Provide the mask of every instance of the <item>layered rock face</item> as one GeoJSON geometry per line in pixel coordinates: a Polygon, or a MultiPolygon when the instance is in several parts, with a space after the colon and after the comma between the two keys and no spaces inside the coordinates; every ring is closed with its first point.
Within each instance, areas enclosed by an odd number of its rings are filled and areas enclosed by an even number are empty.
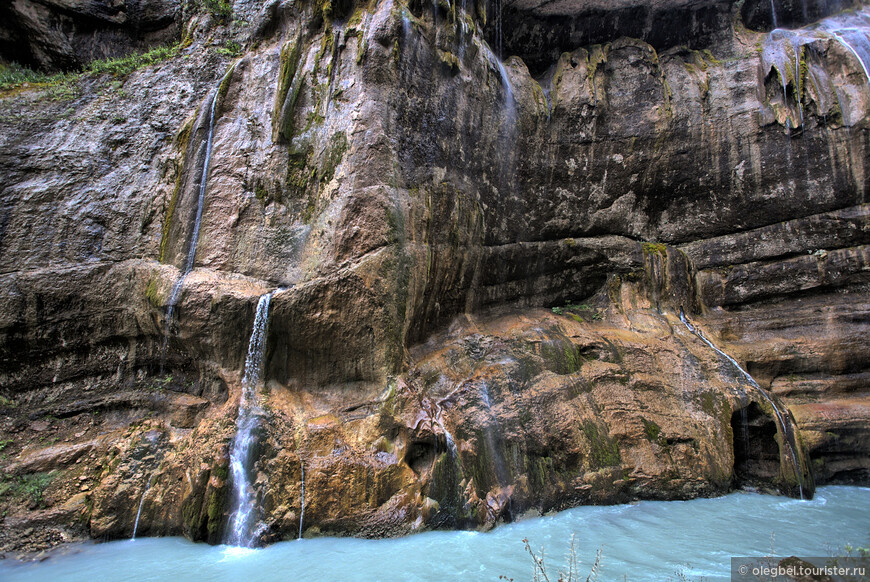
{"type": "Polygon", "coordinates": [[[78,68],[96,59],[123,56],[135,49],[166,43],[177,35],[182,17],[180,0],[11,0],[0,7],[0,16],[4,24],[0,26],[0,47],[3,57],[20,63],[53,70],[78,68]]]}
{"type": "Polygon", "coordinates": [[[867,75],[849,44],[832,32],[767,33],[760,2],[641,2],[373,4],[238,1],[231,18],[201,10],[185,17],[179,55],[123,78],[84,76],[63,93],[27,86],[3,94],[0,220],[0,383],[6,518],[1,539],[10,550],[81,536],[175,535],[219,543],[228,522],[229,458],[241,390],[241,373],[259,295],[280,288],[271,301],[254,466],[250,468],[263,542],[314,534],[392,535],[436,527],[485,527],[532,512],[643,498],[674,499],[723,493],[743,485],[811,496],[814,482],[868,482],[868,281],[867,128],[870,98],[867,75]],[[183,277],[191,245],[196,244],[194,269],[183,277]]]}

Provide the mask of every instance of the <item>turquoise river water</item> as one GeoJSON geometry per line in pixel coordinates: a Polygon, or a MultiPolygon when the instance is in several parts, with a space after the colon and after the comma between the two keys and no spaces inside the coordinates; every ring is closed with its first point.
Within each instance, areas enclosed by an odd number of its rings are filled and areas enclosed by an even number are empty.
{"type": "Polygon", "coordinates": [[[0,580],[5,582],[187,581],[456,581],[499,580],[500,574],[518,581],[532,581],[532,561],[524,549],[523,539],[527,537],[536,552],[543,548],[554,581],[556,569],[566,563],[572,533],[584,581],[600,547],[601,559],[598,580],[730,580],[730,556],[841,556],[844,544],[870,546],[870,488],[837,486],[820,488],[811,502],[740,491],[720,498],[665,502],[644,502],[615,506],[588,506],[505,525],[487,533],[435,531],[396,539],[319,538],[290,541],[255,550],[192,543],[181,538],[141,538],[134,541],[72,545],[40,563],[22,563],[9,559],[0,562],[0,580]]]}

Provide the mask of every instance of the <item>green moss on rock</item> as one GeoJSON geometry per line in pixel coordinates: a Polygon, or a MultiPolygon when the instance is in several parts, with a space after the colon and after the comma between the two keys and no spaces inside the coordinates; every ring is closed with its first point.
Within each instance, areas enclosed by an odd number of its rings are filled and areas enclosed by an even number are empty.
{"type": "Polygon", "coordinates": [[[273,140],[278,141],[283,140],[288,141],[292,138],[294,129],[293,124],[294,111],[302,86],[302,78],[296,80],[296,75],[301,58],[301,40],[287,42],[282,48],[280,55],[280,65],[278,82],[273,111],[273,140]]]}
{"type": "Polygon", "coordinates": [[[590,444],[591,452],[591,460],[596,468],[602,468],[621,464],[621,457],[618,444],[615,439],[611,438],[606,427],[601,428],[594,422],[588,421],[582,424],[583,432],[590,444]]]}
{"type": "Polygon", "coordinates": [[[647,439],[651,442],[657,442],[661,434],[661,428],[658,424],[653,421],[648,420],[642,417],[641,420],[643,424],[644,428],[644,432],[647,439]]]}

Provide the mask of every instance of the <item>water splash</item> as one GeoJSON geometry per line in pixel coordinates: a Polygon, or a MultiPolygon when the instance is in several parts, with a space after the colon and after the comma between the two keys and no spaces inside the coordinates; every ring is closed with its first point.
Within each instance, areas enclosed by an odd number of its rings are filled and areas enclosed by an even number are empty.
{"type": "Polygon", "coordinates": [[[303,530],[303,525],[305,506],[305,477],[304,464],[300,456],[301,484],[300,503],[301,507],[300,512],[298,539],[302,540],[303,530]]]}
{"type": "Polygon", "coordinates": [[[253,328],[249,343],[242,383],[242,390],[237,421],[237,429],[230,455],[230,464],[233,487],[233,512],[230,520],[227,543],[234,546],[251,547],[262,531],[263,525],[256,526],[256,508],[254,491],[249,476],[259,420],[261,411],[257,402],[256,390],[261,378],[266,345],[269,307],[274,291],[259,297],[253,328]]]}
{"type": "Polygon", "coordinates": [[[135,541],[138,528],[138,525],[143,507],[146,494],[150,488],[155,477],[155,473],[152,473],[147,481],[146,486],[141,497],[136,516],[133,530],[132,534],[131,541],[135,541]]]}
{"type": "Polygon", "coordinates": [[[782,444],[789,455],[791,462],[791,468],[797,480],[801,500],[804,500],[803,485],[803,476],[795,451],[796,446],[790,421],[786,422],[787,413],[783,413],[778,406],[770,397],[765,390],[761,388],[751,375],[734,359],[715,345],[698,329],[692,325],[681,308],[679,317],[689,331],[700,339],[713,350],[732,364],[755,390],[762,397],[771,405],[779,424],[779,428],[783,437],[782,444]]]}

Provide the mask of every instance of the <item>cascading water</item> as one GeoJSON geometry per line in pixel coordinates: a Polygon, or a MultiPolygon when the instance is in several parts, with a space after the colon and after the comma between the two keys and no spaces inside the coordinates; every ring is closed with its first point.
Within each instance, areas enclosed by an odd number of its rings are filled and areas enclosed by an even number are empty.
{"type": "MultiPolygon", "coordinates": [[[[752,376],[729,355],[720,349],[714,344],[698,329],[692,325],[681,308],[679,317],[688,330],[700,339],[713,350],[732,364],[755,390],[757,394],[761,395],[771,406],[777,419],[782,436],[782,443],[789,455],[791,462],[791,468],[797,480],[801,500],[804,499],[803,484],[803,476],[795,451],[794,433],[791,429],[791,423],[784,420],[787,416],[782,413],[779,407],[757,383],[752,376]]],[[[747,421],[744,419],[744,427],[747,421]]]]}
{"type": "Polygon", "coordinates": [[[456,459],[458,456],[458,451],[451,433],[448,431],[440,417],[440,408],[435,420],[438,425],[442,430],[445,436],[445,439],[448,446],[448,451],[452,458],[456,459]]]}
{"type": "Polygon", "coordinates": [[[861,27],[855,27],[851,26],[841,27],[836,26],[837,21],[835,18],[824,21],[821,29],[829,32],[845,47],[854,54],[859,61],[869,84],[870,82],[870,38],[868,38],[868,31],[867,22],[861,27]]]}
{"type": "Polygon", "coordinates": [[[516,125],[516,103],[510,80],[503,64],[499,59],[495,59],[502,81],[506,91],[505,106],[507,121],[511,125],[511,129],[516,125]]]}
{"type": "Polygon", "coordinates": [[[147,482],[145,488],[141,497],[136,516],[134,524],[133,533],[132,531],[131,541],[135,540],[138,528],[138,525],[144,503],[145,497],[153,482],[155,475],[156,474],[152,473],[147,482]]]}
{"type": "MultiPolygon", "coordinates": [[[[865,7],[859,10],[846,12],[826,18],[815,24],[794,30],[777,28],[769,34],[764,44],[762,55],[764,70],[768,71],[773,67],[779,77],[783,92],[783,105],[788,108],[788,84],[792,84],[800,118],[800,125],[804,120],[804,97],[807,92],[806,81],[810,83],[821,111],[826,111],[829,106],[827,93],[836,93],[836,87],[830,87],[823,74],[821,80],[812,67],[802,66],[814,42],[827,39],[832,39],[841,45],[858,60],[869,84],[870,82],[870,9],[865,7]]],[[[791,127],[792,123],[788,117],[785,122],[791,127]]]]}
{"type": "Polygon", "coordinates": [[[207,136],[205,144],[205,154],[199,186],[197,208],[190,245],[182,273],[173,286],[168,299],[164,339],[161,354],[161,375],[163,372],[174,311],[187,275],[193,270],[195,259],[207,185],[207,180],[210,166],[215,120],[215,111],[218,93],[216,89],[212,95],[209,115],[207,136]]]}
{"type": "Polygon", "coordinates": [[[255,440],[255,431],[259,423],[260,409],[257,402],[256,389],[260,381],[265,353],[269,307],[274,292],[259,297],[253,329],[250,339],[242,383],[242,388],[237,421],[237,429],[230,455],[230,465],[233,488],[233,512],[229,523],[227,543],[234,546],[251,547],[261,532],[261,526],[256,528],[255,502],[253,486],[249,477],[255,440]]]}
{"type": "Polygon", "coordinates": [[[501,430],[495,413],[492,408],[488,387],[487,383],[483,383],[481,389],[481,399],[493,421],[485,425],[483,429],[483,434],[486,445],[491,454],[495,474],[499,486],[503,486],[509,482],[509,474],[505,464],[503,455],[498,445],[501,430]]]}

